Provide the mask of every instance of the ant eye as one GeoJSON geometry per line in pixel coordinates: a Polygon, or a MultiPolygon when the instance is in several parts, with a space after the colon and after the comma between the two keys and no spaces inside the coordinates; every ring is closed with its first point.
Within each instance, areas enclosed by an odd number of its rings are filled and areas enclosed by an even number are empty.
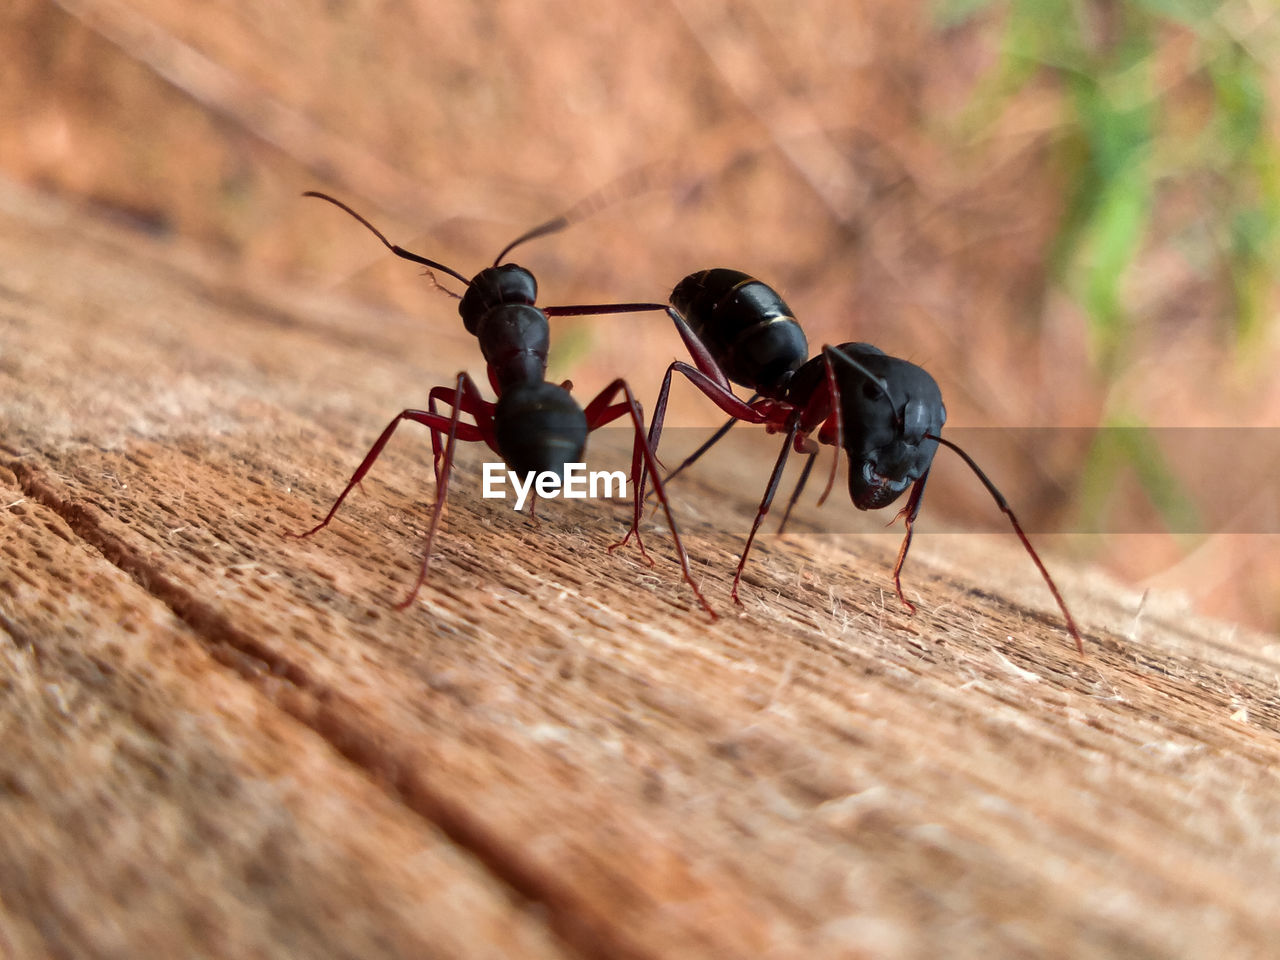
{"type": "Polygon", "coordinates": [[[864,398],[868,400],[876,400],[881,396],[881,392],[877,384],[870,381],[864,381],[863,392],[864,398]]]}

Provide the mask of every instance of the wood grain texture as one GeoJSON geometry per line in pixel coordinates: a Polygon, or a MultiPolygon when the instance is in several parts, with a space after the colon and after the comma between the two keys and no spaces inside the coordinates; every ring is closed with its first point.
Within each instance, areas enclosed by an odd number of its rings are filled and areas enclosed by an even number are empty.
{"type": "MultiPolygon", "coordinates": [[[[9,956],[1152,957],[1267,956],[1280,934],[1280,704],[1274,646],[1246,645],[1223,626],[1141,608],[1136,593],[1051,561],[1087,632],[1087,660],[1078,660],[1032,567],[1017,547],[966,545],[946,555],[921,536],[910,577],[921,612],[907,617],[887,591],[893,545],[882,538],[803,535],[767,539],[749,569],[742,612],[727,597],[742,520],[757,496],[761,464],[728,462],[677,499],[698,577],[722,619],[710,624],[680,580],[661,527],[646,528],[659,565],[605,549],[627,526],[622,506],[551,504],[537,524],[477,495],[478,453],[463,461],[429,584],[409,612],[390,609],[412,582],[432,494],[424,436],[398,438],[329,530],[303,543],[280,536],[315,522],[385,421],[478,357],[447,306],[425,323],[228,273],[195,251],[160,247],[7,185],[0,189],[0,797],[0,947],[9,956]]],[[[621,436],[598,443],[607,458],[621,451],[621,436]]]]}

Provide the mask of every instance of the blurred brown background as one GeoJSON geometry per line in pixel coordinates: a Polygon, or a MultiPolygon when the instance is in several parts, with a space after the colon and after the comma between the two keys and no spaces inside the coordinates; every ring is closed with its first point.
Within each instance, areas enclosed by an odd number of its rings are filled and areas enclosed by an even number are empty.
{"type": "MultiPolygon", "coordinates": [[[[754,1],[603,5],[275,0],[273,3],[190,5],[167,0],[11,0],[0,10],[0,173],[76,199],[140,230],[211,250],[249,273],[271,273],[304,288],[364,296],[424,318],[420,359],[431,368],[431,330],[458,323],[453,305],[340,212],[298,196],[305,188],[332,191],[362,211],[399,243],[472,273],[517,233],[617,181],[648,185],[567,231],[521,250],[519,261],[536,270],[547,303],[661,299],[689,271],[722,264],[750,272],[779,288],[804,323],[812,345],[861,339],[926,366],[941,382],[952,427],[1272,427],[1280,410],[1276,355],[1277,223],[1280,222],[1279,24],[1271,3],[754,1]]],[[[1280,625],[1280,558],[1274,534],[1160,533],[1162,526],[1194,530],[1195,496],[1234,500],[1245,530],[1277,523],[1275,484],[1263,431],[1206,466],[1231,481],[1197,493],[1151,442],[1104,439],[1081,451],[1016,451],[983,463],[1033,526],[1121,528],[1130,516],[1152,533],[1046,537],[1058,549],[1159,588],[1185,591],[1202,610],[1274,630],[1280,625]]],[[[679,344],[660,315],[567,321],[558,333],[552,376],[572,376],[587,396],[622,374],[650,401],[679,344]]],[[[956,461],[934,472],[926,514],[939,523],[967,509],[990,514],[984,494],[956,461]]],[[[720,415],[690,390],[681,391],[676,423],[711,425],[720,415]]],[[[833,530],[847,528],[848,502],[828,504],[833,530]]]]}

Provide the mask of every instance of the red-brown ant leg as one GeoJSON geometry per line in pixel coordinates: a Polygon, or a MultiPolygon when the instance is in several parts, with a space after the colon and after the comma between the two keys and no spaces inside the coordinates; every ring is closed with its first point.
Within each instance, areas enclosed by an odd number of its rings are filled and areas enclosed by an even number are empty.
{"type": "MultiPolygon", "coordinates": [[[[726,385],[722,385],[723,374],[718,378],[709,375],[681,361],[676,361],[669,366],[658,395],[648,435],[647,448],[654,453],[654,462],[664,423],[673,374],[679,372],[718,406],[737,420],[758,424],[769,422],[769,418],[736,396],[726,385]]],[[[633,532],[638,534],[638,526],[640,521],[649,471],[647,467],[641,473],[640,482],[636,484],[633,526],[627,537],[614,546],[620,546],[626,543],[633,532]]],[[[655,474],[655,489],[658,480],[655,474]]]]}
{"type": "Polygon", "coordinates": [[[426,535],[424,555],[417,578],[408,596],[396,606],[397,610],[404,611],[413,603],[429,571],[434,540],[440,524],[448,492],[449,481],[452,469],[456,443],[464,426],[459,420],[465,404],[464,390],[478,398],[478,392],[466,373],[459,373],[452,401],[453,412],[448,422],[448,439],[444,450],[442,467],[438,472],[438,481],[430,526],[426,535]]]}
{"type": "Polygon", "coordinates": [[[817,502],[817,506],[821,507],[829,496],[833,488],[839,461],[839,452],[844,449],[843,432],[843,413],[839,388],[831,358],[831,351],[824,347],[823,356],[830,409],[828,420],[834,420],[834,437],[833,442],[837,455],[833,457],[833,461],[826,485],[817,502]]]}
{"type": "Polygon", "coordinates": [[[769,510],[779,485],[789,455],[799,430],[799,421],[797,417],[789,427],[784,444],[777,459],[766,490],[760,504],[736,571],[731,594],[734,601],[741,607],[742,603],[738,594],[739,585],[755,536],[769,510]]]}
{"type": "MultiPolygon", "coordinates": [[[[406,409],[396,416],[388,425],[370,449],[355,472],[322,521],[304,533],[285,533],[290,538],[301,539],[311,536],[328,525],[347,496],[366,475],[401,422],[407,420],[423,424],[435,431],[448,426],[450,419],[428,411],[406,409]]],[[[464,440],[473,441],[483,439],[477,427],[460,423],[459,437],[464,440]]]]}
{"type": "Polygon", "coordinates": [[[797,483],[789,499],[778,528],[778,534],[784,533],[792,512],[800,497],[813,469],[819,450],[816,446],[808,451],[808,455],[797,483]]]}
{"type": "Polygon", "coordinates": [[[684,578],[703,608],[715,620],[717,615],[701,592],[691,573],[688,558],[660,478],[657,461],[645,432],[642,412],[628,384],[622,379],[617,379],[585,407],[589,429],[593,429],[624,414],[629,415],[634,429],[632,479],[637,489],[635,504],[637,520],[641,502],[638,490],[643,469],[653,473],[655,491],[665,513],[684,578]],[[612,400],[620,392],[625,395],[625,403],[613,404],[612,400]]]}
{"type": "MultiPolygon", "coordinates": [[[[610,545],[607,549],[609,554],[626,545],[634,534],[639,554],[649,566],[654,566],[655,562],[646,549],[640,529],[641,510],[638,492],[633,499],[633,518],[632,525],[623,539],[610,545]]],[[[647,478],[647,470],[643,460],[643,454],[639,446],[640,436],[633,441],[632,459],[629,475],[635,492],[647,478]]],[[[588,421],[590,429],[609,423],[628,412],[627,404],[623,402],[609,406],[592,419],[591,407],[588,408],[588,421]]]]}
{"type": "MultiPolygon", "coordinates": [[[[494,405],[483,398],[473,386],[472,392],[464,394],[461,401],[462,411],[471,415],[484,439],[491,447],[495,446],[490,437],[493,410],[494,405]],[[490,424],[490,430],[487,434],[482,424],[490,424]]],[[[428,410],[433,414],[452,419],[453,414],[444,414],[437,407],[437,403],[447,403],[451,405],[457,396],[456,388],[437,386],[430,390],[428,396],[429,401],[428,410]]],[[[441,441],[442,430],[432,429],[433,468],[437,487],[441,477],[440,470],[443,447],[441,441]]],[[[473,440],[477,438],[463,435],[462,440],[473,440]]],[[[471,425],[460,423],[459,427],[470,427],[471,425]]]]}
{"type": "Polygon", "coordinates": [[[893,571],[893,577],[896,591],[900,600],[914,616],[917,607],[905,597],[901,582],[901,571],[905,562],[913,537],[913,525],[919,513],[922,498],[928,475],[927,470],[913,485],[906,503],[892,519],[890,525],[900,518],[904,519],[905,533],[893,571]]]}
{"type": "Polygon", "coordinates": [[[809,436],[797,437],[795,450],[809,455],[800,477],[790,497],[778,529],[779,534],[784,532],[790,516],[810,477],[821,443],[834,445],[836,454],[833,458],[826,486],[817,501],[817,506],[822,507],[831,492],[838,470],[839,452],[843,450],[843,415],[839,399],[839,388],[829,353],[824,348],[823,357],[827,392],[816,390],[804,408],[800,420],[800,433],[806,435],[820,424],[822,428],[816,441],[809,436]]]}

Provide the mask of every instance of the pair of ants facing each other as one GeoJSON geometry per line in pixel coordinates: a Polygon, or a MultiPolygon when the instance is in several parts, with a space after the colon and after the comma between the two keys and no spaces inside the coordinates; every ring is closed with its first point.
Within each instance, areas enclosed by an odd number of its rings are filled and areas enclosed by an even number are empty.
{"type": "MultiPolygon", "coordinates": [[[[834,445],[848,455],[850,499],[862,511],[887,506],[910,490],[901,512],[906,530],[893,571],[896,592],[907,609],[915,610],[902,591],[901,575],[937,446],[948,446],[974,471],[1006,516],[1055,598],[1079,653],[1084,651],[1080,633],[1055,584],[1002,494],[965,451],[940,435],[946,414],[938,384],[923,368],[861,342],[827,346],[810,358],[805,334],[781,297],[764,283],[736,270],[717,268],[694,273],[676,285],[668,302],[535,306],[538,285],[530,270],[502,261],[519,244],[566,228],[571,219],[560,216],[522,234],[501,251],[492,264],[470,278],[447,266],[393,244],[363,216],[328,194],[308,192],[352,215],[397,256],[455,278],[466,287],[458,306],[466,330],[477,338],[497,400],[488,401],[464,371],[452,387],[436,386],[428,392],[428,410],[404,409],[384,429],[324,518],[300,537],[308,537],[327,526],[348,494],[366,475],[399,425],[406,419],[430,427],[437,491],[420,570],[402,609],[411,605],[428,574],[433,544],[447,496],[457,441],[486,443],[517,476],[548,472],[562,475],[567,464],[581,462],[589,432],[627,416],[634,432],[630,477],[634,488],[632,525],[623,543],[634,534],[644,556],[639,527],[649,477],[666,516],[684,579],[710,617],[717,616],[694,580],[655,458],[674,374],[681,374],[732,418],[665,479],[669,480],[703,454],[737,422],[760,424],[785,437],[736,570],[731,596],[737,601],[741,577],[757,532],[772,503],[791,450],[809,455],[782,524],[807,480],[821,444],[834,445]],[[666,371],[647,433],[639,405],[625,379],[614,380],[583,408],[564,386],[546,380],[550,317],[640,312],[664,310],[674,323],[694,363],[675,361],[666,371]],[[734,394],[733,383],[754,392],[747,401],[734,394]]],[[[834,465],[820,504],[830,491],[836,473],[834,465]]]]}

